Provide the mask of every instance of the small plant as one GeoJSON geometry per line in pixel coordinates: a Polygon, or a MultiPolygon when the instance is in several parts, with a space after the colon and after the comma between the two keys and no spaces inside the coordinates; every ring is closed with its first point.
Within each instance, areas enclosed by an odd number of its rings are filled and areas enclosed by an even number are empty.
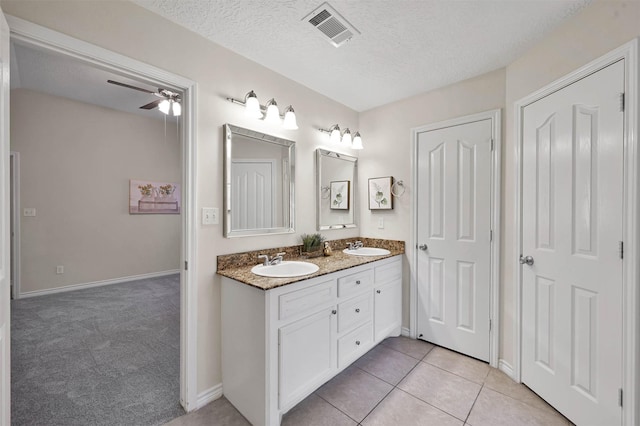
{"type": "Polygon", "coordinates": [[[317,250],[321,248],[323,243],[325,239],[321,234],[318,233],[314,234],[302,234],[301,239],[302,239],[303,249],[304,252],[308,252],[317,250]]]}

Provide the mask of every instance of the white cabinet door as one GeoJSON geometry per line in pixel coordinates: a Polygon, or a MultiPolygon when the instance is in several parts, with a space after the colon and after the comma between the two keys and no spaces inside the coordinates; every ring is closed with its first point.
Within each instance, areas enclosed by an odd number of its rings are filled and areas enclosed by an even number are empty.
{"type": "Polygon", "coordinates": [[[576,424],[621,425],[619,390],[622,386],[622,313],[623,309],[622,264],[619,248],[623,233],[623,181],[624,113],[620,110],[619,95],[624,89],[624,64],[621,60],[525,107],[523,121],[523,214],[522,255],[532,257],[522,268],[522,381],[576,424]]]}
{"type": "Polygon", "coordinates": [[[398,279],[375,287],[374,292],[374,321],[375,341],[377,342],[392,334],[394,330],[401,327],[401,288],[402,280],[398,279]]]}
{"type": "Polygon", "coordinates": [[[311,392],[307,392],[316,388],[333,375],[336,365],[337,357],[336,342],[336,307],[328,308],[283,327],[279,329],[279,409],[287,409],[292,402],[297,402],[296,398],[311,392]]]}

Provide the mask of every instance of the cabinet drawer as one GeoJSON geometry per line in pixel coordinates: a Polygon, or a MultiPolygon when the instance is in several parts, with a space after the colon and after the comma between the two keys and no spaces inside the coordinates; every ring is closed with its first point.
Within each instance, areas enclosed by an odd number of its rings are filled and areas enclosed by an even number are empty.
{"type": "Polygon", "coordinates": [[[402,262],[398,261],[393,263],[381,266],[375,268],[375,284],[382,283],[392,281],[398,279],[402,277],[402,262]]]}
{"type": "Polygon", "coordinates": [[[339,297],[343,297],[351,295],[371,287],[373,280],[373,271],[370,269],[343,277],[338,279],[338,293],[339,297]]]}
{"type": "Polygon", "coordinates": [[[335,300],[336,296],[335,291],[335,281],[332,280],[315,285],[311,287],[280,295],[279,298],[279,319],[283,320],[294,317],[299,314],[313,310],[317,307],[335,300]]]}
{"type": "Polygon", "coordinates": [[[369,322],[364,325],[347,334],[338,340],[338,358],[339,368],[346,366],[368,350],[371,345],[373,337],[373,330],[372,323],[369,322]]]}
{"type": "Polygon", "coordinates": [[[341,333],[355,326],[370,320],[372,317],[373,305],[371,292],[367,292],[364,296],[358,297],[339,304],[338,307],[338,332],[341,333]]]}

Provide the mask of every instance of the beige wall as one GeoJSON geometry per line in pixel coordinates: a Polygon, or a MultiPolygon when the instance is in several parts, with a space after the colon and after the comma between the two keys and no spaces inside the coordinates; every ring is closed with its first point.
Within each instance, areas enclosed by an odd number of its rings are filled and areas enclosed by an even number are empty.
{"type": "MultiPolygon", "coordinates": [[[[224,239],[221,226],[198,226],[198,333],[198,393],[221,383],[220,348],[220,278],[215,274],[216,256],[221,254],[299,244],[300,233],[315,232],[315,196],[314,149],[328,145],[328,136],[316,130],[338,122],[345,127],[358,128],[358,113],[219,46],[140,7],[126,1],[1,1],[4,12],[183,76],[197,82],[197,197],[199,218],[202,207],[219,207],[222,212],[223,192],[222,174],[223,154],[222,124],[229,123],[296,141],[296,234],[224,239]],[[292,104],[298,117],[299,131],[289,131],[244,116],[242,108],[225,100],[226,96],[241,98],[253,88],[263,102],[274,96],[281,106],[292,104]]],[[[358,228],[323,232],[329,239],[358,236],[358,228]]]]}
{"type": "Polygon", "coordinates": [[[129,178],[181,182],[180,145],[176,137],[175,124],[168,123],[166,132],[162,121],[116,111],[24,89],[11,91],[11,150],[20,152],[20,194],[22,207],[36,207],[36,217],[21,217],[21,293],[44,290],[104,280],[178,269],[180,258],[180,215],[129,215],[129,178]],[[56,274],[56,265],[64,265],[64,274],[56,274]]]}
{"type": "MultiPolygon", "coordinates": [[[[299,234],[314,231],[315,217],[311,210],[315,203],[313,168],[313,150],[320,145],[329,148],[327,138],[314,129],[337,122],[344,127],[360,129],[366,143],[359,160],[359,177],[360,229],[325,232],[328,238],[345,238],[358,235],[410,240],[411,200],[413,188],[409,187],[392,212],[371,212],[366,209],[366,182],[368,177],[392,175],[410,185],[411,177],[410,128],[495,108],[503,108],[503,123],[507,124],[503,142],[503,240],[501,357],[513,365],[513,293],[512,274],[515,256],[513,245],[513,144],[511,128],[513,101],[640,34],[640,2],[597,2],[566,23],[509,67],[418,96],[359,114],[136,6],[126,2],[103,2],[1,1],[5,13],[14,15],[187,77],[198,82],[198,209],[204,206],[222,206],[222,124],[228,122],[297,141],[296,203],[298,207],[296,235],[291,235],[225,240],[220,227],[199,227],[198,332],[198,392],[220,383],[220,283],[215,274],[215,255],[299,243],[299,234]],[[281,105],[292,103],[298,114],[299,131],[285,131],[243,117],[240,109],[224,100],[224,96],[240,97],[253,88],[263,100],[274,95],[281,105]],[[376,229],[379,216],[385,217],[385,229],[376,229]]],[[[404,324],[408,324],[407,281],[405,279],[404,324]]]]}

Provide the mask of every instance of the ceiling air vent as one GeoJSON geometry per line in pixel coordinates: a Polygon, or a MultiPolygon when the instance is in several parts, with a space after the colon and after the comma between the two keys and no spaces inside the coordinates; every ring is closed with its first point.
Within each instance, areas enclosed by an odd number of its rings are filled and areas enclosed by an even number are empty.
{"type": "Polygon", "coordinates": [[[327,40],[336,47],[338,47],[350,40],[355,35],[361,33],[354,27],[331,6],[325,2],[315,10],[302,19],[306,20],[321,32],[323,38],[327,40]]]}

